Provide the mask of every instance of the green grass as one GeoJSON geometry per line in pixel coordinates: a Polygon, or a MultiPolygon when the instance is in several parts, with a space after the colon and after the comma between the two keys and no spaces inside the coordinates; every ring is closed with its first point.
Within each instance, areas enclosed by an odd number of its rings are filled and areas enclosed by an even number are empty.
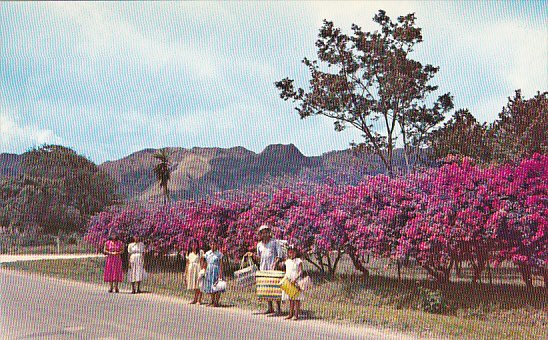
{"type": "Polygon", "coordinates": [[[0,254],[11,254],[15,255],[26,254],[57,254],[58,252],[62,254],[72,254],[91,253],[95,253],[96,249],[88,243],[83,241],[79,241],[74,243],[65,243],[61,242],[58,249],[56,244],[51,243],[39,245],[21,245],[16,243],[2,244],[0,247],[0,254]]]}
{"type": "MultiPolygon", "coordinates": [[[[397,280],[394,268],[381,261],[369,263],[372,275],[366,279],[356,274],[348,263],[343,263],[340,270],[344,272],[331,281],[323,280],[314,272],[309,273],[315,278],[315,287],[306,294],[306,299],[303,303],[303,311],[306,317],[334,322],[368,325],[412,333],[418,335],[448,338],[489,339],[539,339],[548,338],[547,296],[545,288],[537,286],[532,290],[526,289],[508,268],[503,267],[493,271],[493,284],[482,283],[475,286],[468,282],[468,272],[464,271],[462,278],[444,288],[441,294],[448,307],[443,315],[424,312],[422,306],[426,290],[435,291],[435,287],[425,279],[424,273],[415,269],[404,269],[402,281],[397,280]]],[[[75,260],[36,261],[5,264],[5,267],[68,279],[102,284],[104,258],[75,260]]],[[[148,261],[149,280],[143,285],[145,290],[184,299],[191,299],[191,293],[184,290],[182,268],[173,258],[163,257],[148,261]]],[[[229,280],[229,291],[223,295],[221,302],[227,305],[250,310],[260,310],[266,307],[257,301],[252,287],[243,289],[234,287],[229,280]]]]}

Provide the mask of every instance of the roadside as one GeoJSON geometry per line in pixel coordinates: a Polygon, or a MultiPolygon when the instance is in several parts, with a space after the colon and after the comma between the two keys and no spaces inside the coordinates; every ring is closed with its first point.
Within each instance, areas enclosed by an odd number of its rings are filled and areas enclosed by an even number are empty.
{"type": "Polygon", "coordinates": [[[187,301],[177,298],[149,293],[136,295],[123,291],[119,294],[108,294],[101,285],[48,277],[1,268],[0,273],[0,289],[2,317],[0,326],[8,338],[30,337],[45,334],[60,336],[59,338],[75,339],[82,336],[120,338],[127,336],[126,329],[144,338],[162,338],[166,336],[173,338],[251,338],[274,339],[284,338],[339,339],[417,339],[411,335],[370,327],[359,327],[348,325],[334,324],[319,320],[286,321],[281,318],[272,318],[235,307],[223,308],[213,308],[189,305],[187,301]],[[20,317],[23,315],[31,315],[30,319],[20,317]],[[130,313],[139,309],[139,313],[130,313]]]}
{"type": "Polygon", "coordinates": [[[48,260],[71,259],[91,258],[100,257],[104,257],[104,254],[20,254],[16,255],[8,254],[0,254],[0,264],[4,263],[8,263],[22,261],[29,261],[48,260]]]}
{"type": "MultiPolygon", "coordinates": [[[[544,290],[539,287],[532,292],[521,288],[509,285],[473,287],[465,283],[457,283],[445,290],[442,299],[431,290],[428,296],[421,289],[425,283],[417,280],[406,280],[402,282],[382,275],[373,275],[366,282],[351,276],[344,276],[332,281],[321,281],[307,294],[303,310],[303,320],[324,322],[334,326],[343,325],[376,329],[389,334],[408,334],[412,337],[429,337],[483,339],[488,338],[511,339],[532,339],[545,338],[548,333],[544,290]],[[448,302],[451,309],[445,314],[435,314],[421,311],[426,297],[430,303],[448,302]]],[[[102,278],[104,267],[104,257],[81,259],[63,259],[51,261],[24,261],[5,263],[1,267],[28,272],[40,273],[44,276],[95,284],[106,291],[102,278]]],[[[191,295],[184,287],[184,275],[174,259],[166,259],[160,267],[150,266],[151,271],[144,288],[173,301],[190,301],[191,295]]],[[[265,305],[257,301],[254,287],[243,288],[236,286],[229,280],[229,288],[220,301],[232,312],[239,308],[249,315],[262,311],[265,305]]],[[[127,283],[121,286],[122,292],[128,292],[129,287],[127,283]]],[[[378,267],[382,270],[386,271],[386,267],[378,267]]]]}

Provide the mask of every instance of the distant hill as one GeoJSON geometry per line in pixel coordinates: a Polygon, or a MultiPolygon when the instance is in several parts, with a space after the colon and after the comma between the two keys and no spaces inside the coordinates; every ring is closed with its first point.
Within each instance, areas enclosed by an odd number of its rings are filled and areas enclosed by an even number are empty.
{"type": "Polygon", "coordinates": [[[21,155],[6,153],[0,153],[0,177],[7,176],[15,177],[21,173],[22,159],[21,155]]]}
{"type": "MultiPolygon", "coordinates": [[[[296,174],[305,167],[317,167],[321,165],[318,159],[306,157],[292,144],[290,145],[270,145],[258,154],[241,147],[236,147],[227,149],[219,148],[167,148],[171,161],[171,171],[170,190],[173,198],[196,198],[220,191],[243,188],[260,184],[266,176],[274,177],[289,174],[296,174]]],[[[132,154],[122,159],[103,163],[99,167],[110,175],[113,180],[119,183],[119,193],[125,197],[146,200],[154,199],[161,194],[152,170],[157,161],[151,156],[159,150],[147,149],[132,154]]]]}
{"type": "MultiPolygon", "coordinates": [[[[171,161],[171,179],[169,186],[172,199],[198,198],[221,191],[258,187],[266,180],[278,178],[296,178],[305,173],[308,180],[320,182],[327,177],[346,183],[354,183],[367,174],[376,174],[382,172],[384,168],[378,157],[371,155],[355,155],[352,150],[331,151],[320,156],[310,157],[304,156],[295,145],[274,144],[268,146],[258,154],[242,147],[224,148],[168,148],[171,161]]],[[[107,173],[118,185],[118,193],[126,199],[143,201],[160,200],[161,193],[152,169],[157,162],[152,156],[158,149],[145,149],[129,155],[121,159],[100,164],[99,168],[107,173]]],[[[9,154],[0,154],[0,176],[17,176],[21,171],[21,155],[9,154]]],[[[395,150],[395,166],[404,167],[402,150],[395,150]]]]}

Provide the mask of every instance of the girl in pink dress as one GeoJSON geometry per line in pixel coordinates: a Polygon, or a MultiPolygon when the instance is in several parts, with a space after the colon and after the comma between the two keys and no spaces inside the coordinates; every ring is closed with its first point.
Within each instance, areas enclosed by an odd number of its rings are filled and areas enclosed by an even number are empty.
{"type": "Polygon", "coordinates": [[[104,246],[104,252],[107,256],[104,273],[104,281],[110,283],[110,287],[109,292],[112,293],[114,288],[116,293],[119,293],[118,283],[123,281],[123,275],[122,262],[121,255],[124,249],[124,245],[122,241],[118,239],[118,234],[112,233],[107,241],[104,246]]]}

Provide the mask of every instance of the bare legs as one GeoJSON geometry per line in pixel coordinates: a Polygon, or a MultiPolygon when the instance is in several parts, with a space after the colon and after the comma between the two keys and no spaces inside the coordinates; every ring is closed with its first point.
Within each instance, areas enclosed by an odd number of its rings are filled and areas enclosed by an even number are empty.
{"type": "Polygon", "coordinates": [[[289,315],[284,319],[288,319],[294,318],[292,319],[297,320],[299,319],[300,307],[300,300],[290,300],[290,310],[289,315]]]}
{"type": "Polygon", "coordinates": [[[295,300],[294,303],[294,320],[298,320],[299,319],[300,309],[300,300],[295,300]]]}
{"type": "Polygon", "coordinates": [[[212,293],[211,296],[211,306],[216,307],[220,307],[219,301],[220,299],[220,293],[212,293]]]}
{"type": "Polygon", "coordinates": [[[113,291],[113,290],[117,293],[119,293],[118,282],[110,282],[110,286],[109,293],[112,293],[113,291]]]}
{"type": "Polygon", "coordinates": [[[195,289],[194,292],[195,292],[193,301],[189,304],[201,304],[202,302],[202,294],[200,290],[201,289],[195,289]]]}
{"type": "Polygon", "coordinates": [[[139,293],[141,293],[140,287],[140,283],[142,282],[138,281],[137,282],[133,282],[131,283],[132,285],[132,294],[139,293]]]}
{"type": "MultiPolygon", "coordinates": [[[[270,314],[274,313],[273,304],[273,302],[269,300],[268,303],[268,309],[266,313],[266,314],[270,314]]],[[[281,315],[281,302],[280,300],[276,300],[277,308],[276,314],[279,315],[281,315]]]]}

